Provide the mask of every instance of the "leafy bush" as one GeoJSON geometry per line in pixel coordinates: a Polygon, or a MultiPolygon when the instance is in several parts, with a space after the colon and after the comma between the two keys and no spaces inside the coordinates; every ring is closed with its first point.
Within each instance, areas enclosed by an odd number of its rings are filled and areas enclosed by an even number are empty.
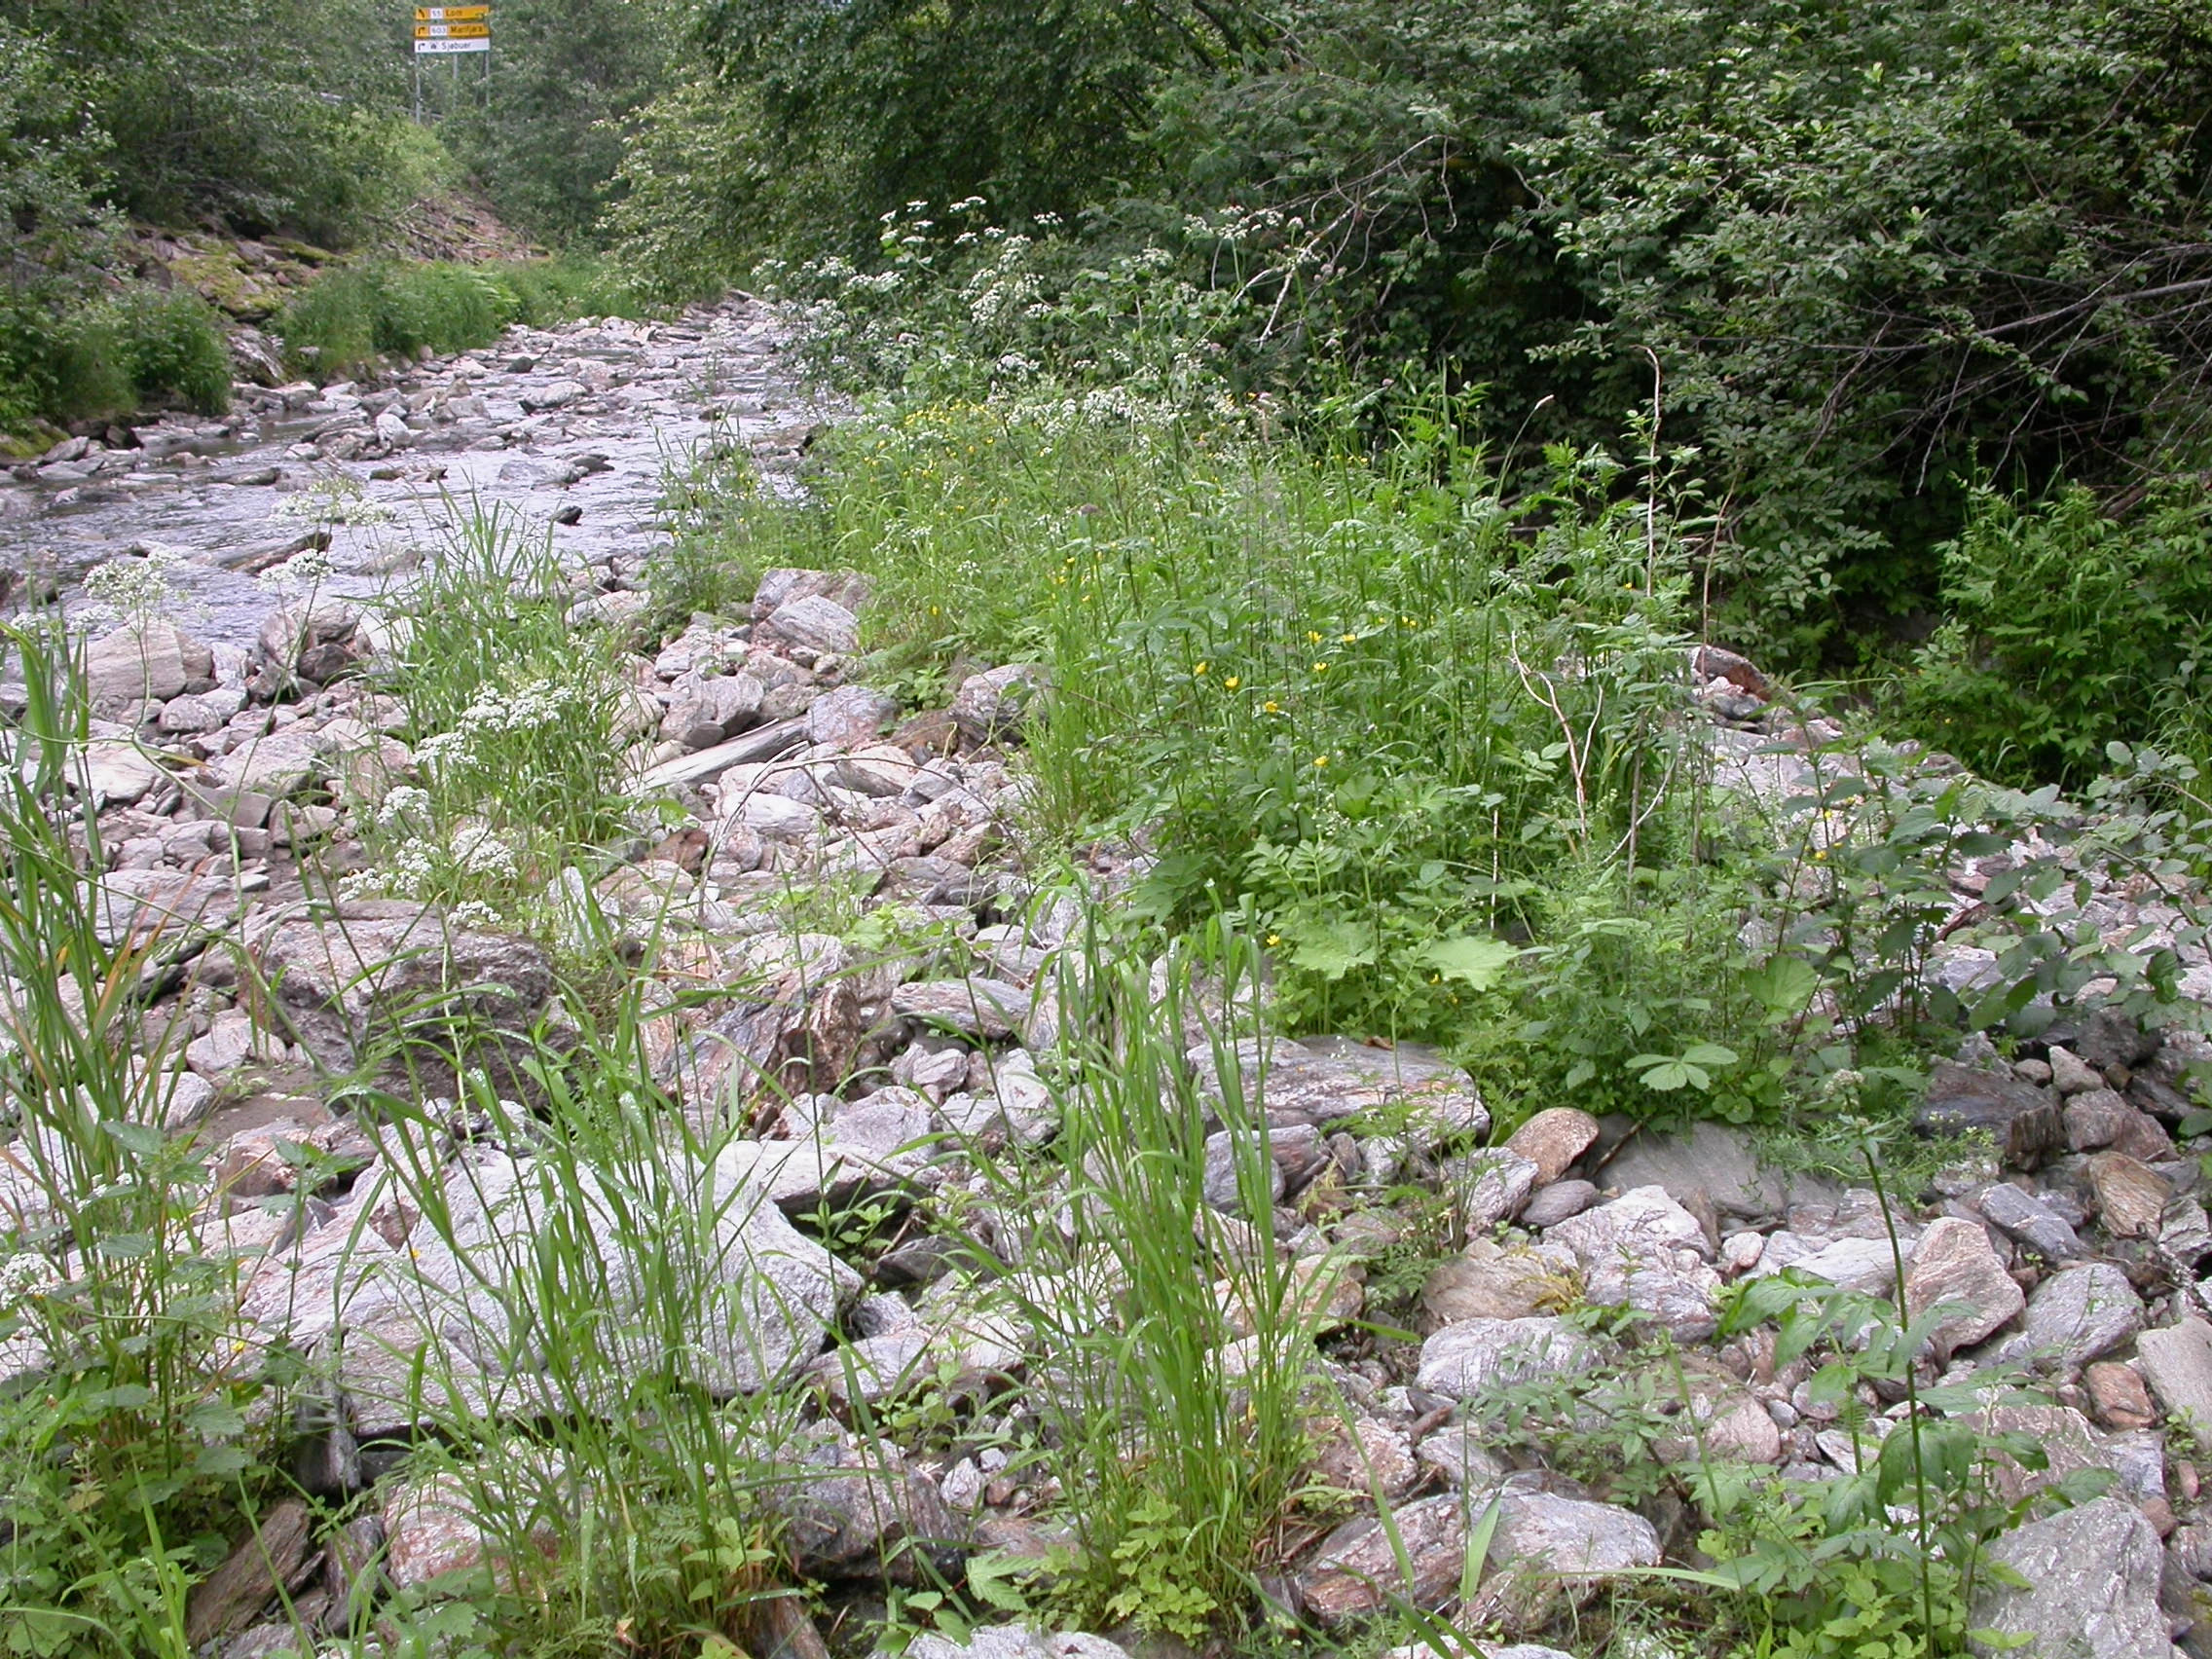
{"type": "Polygon", "coordinates": [[[658,113],[656,188],[639,192],[625,237],[691,270],[768,239],[796,260],[830,250],[884,282],[915,276],[868,227],[918,200],[941,203],[983,193],[1018,223],[1039,209],[1084,220],[1068,263],[1078,272],[1157,245],[1198,292],[1235,302],[1230,336],[1249,384],[1333,395],[1348,371],[1368,391],[1414,361],[1488,387],[1487,427],[1586,445],[1610,441],[1625,408],[1661,403],[1670,439],[1701,445],[1718,514],[1696,553],[1733,629],[1775,658],[1879,654],[1868,627],[1926,605],[1964,502],[1950,478],[1977,456],[2042,481],[2063,468],[2099,487],[2129,480],[2143,454],[2200,435],[2212,406],[2191,365],[2212,341],[2200,117],[2212,57],[2212,24],[2169,0],[1889,0],[1846,8],[1821,0],[1383,6],[1372,0],[1299,0],[1283,8],[1069,8],[1049,36],[992,7],[925,14],[723,2],[701,11],[701,49],[719,73],[658,113]],[[690,211],[673,178],[686,156],[745,180],[737,234],[657,235],[690,211]],[[1031,86],[1057,101],[1040,118],[1031,86]]]}
{"type": "Polygon", "coordinates": [[[404,79],[389,12],[369,0],[20,0],[11,9],[20,25],[43,32],[86,91],[85,123],[109,140],[102,157],[115,204],[136,217],[176,224],[209,212],[249,231],[288,227],[327,240],[356,234],[387,202],[383,188],[395,121],[403,120],[404,79]]]}
{"type": "MultiPolygon", "coordinates": [[[[70,413],[126,413],[172,399],[202,413],[218,413],[228,408],[233,371],[221,319],[206,303],[191,292],[137,288],[88,310],[75,320],[72,353],[111,364],[115,383],[129,390],[123,400],[104,408],[95,405],[72,410],[66,384],[59,400],[70,413]]],[[[95,369],[91,378],[95,386],[101,377],[95,369]]]]}
{"type": "Polygon", "coordinates": [[[2203,676],[2212,666],[2212,488],[2195,476],[2162,480],[2135,512],[2119,519],[2086,488],[2075,487],[2041,505],[1985,487],[1975,491],[1962,535],[1942,548],[1942,596],[1948,618],[1899,685],[1904,714],[1922,734],[1989,777],[2083,784],[2103,768],[2109,744],[2148,742],[2199,758],[2212,756],[2212,719],[2204,708],[2203,676]]]}
{"type": "Polygon", "coordinates": [[[666,0],[503,0],[498,12],[496,94],[486,99],[469,75],[453,82],[428,77],[430,93],[445,105],[439,133],[508,223],[558,247],[588,243],[622,187],[617,177],[636,110],[665,89],[681,25],[678,8],[666,0]]]}

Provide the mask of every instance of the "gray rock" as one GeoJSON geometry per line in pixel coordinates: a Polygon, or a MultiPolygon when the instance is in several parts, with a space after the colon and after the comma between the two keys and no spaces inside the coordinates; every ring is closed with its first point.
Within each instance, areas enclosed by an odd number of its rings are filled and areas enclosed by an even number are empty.
{"type": "Polygon", "coordinates": [[[1985,1577],[1970,1617],[1972,1627],[2032,1639],[2026,1651],[2053,1659],[2179,1659],[2157,1602],[2164,1556],[2156,1530],[2134,1506],[2109,1495],[2024,1526],[1991,1543],[1988,1554],[2023,1578],[2027,1588],[2015,1588],[1985,1577]]]}
{"type": "MultiPolygon", "coordinates": [[[[1469,1125],[1474,1134],[1487,1129],[1489,1120],[1470,1078],[1456,1066],[1401,1065],[1390,1051],[1363,1050],[1359,1055],[1319,1051],[1319,1045],[1273,1039],[1241,1041],[1234,1047],[1239,1096],[1248,1103],[1256,1096],[1271,1125],[1305,1124],[1323,1126],[1348,1117],[1388,1108],[1412,1120],[1469,1125]]],[[[1191,1047],[1185,1059],[1210,1093],[1222,1098],[1223,1087],[1212,1043],[1191,1047]]]]}
{"type": "Polygon", "coordinates": [[[255,943],[262,1027],[288,1033],[327,1068],[338,1071],[375,1061],[429,1087],[439,1078],[451,1084],[451,1056],[440,1048],[457,1017],[490,1033],[519,1034],[542,1013],[553,987],[552,964],[540,947],[524,939],[450,928],[439,911],[423,905],[382,903],[342,906],[333,920],[295,919],[279,922],[255,943]]]}
{"type": "Polygon", "coordinates": [[[728,1142],[712,1161],[695,1162],[674,1152],[648,1165],[588,1172],[565,1183],[535,1161],[479,1152],[443,1169],[447,1220],[424,1220],[403,1185],[382,1169],[362,1178],[322,1224],[257,1263],[240,1299],[240,1313],[269,1339],[286,1338],[306,1352],[338,1350],[338,1375],[363,1441],[411,1429],[420,1404],[412,1385],[415,1355],[434,1327],[446,1376],[434,1378],[433,1411],[449,1386],[488,1415],[615,1408],[615,1399],[574,1397],[569,1381],[545,1376],[535,1355],[542,1319],[573,1317],[572,1309],[541,1309],[540,1234],[555,1227],[595,1241],[594,1340],[615,1376],[645,1373],[675,1361],[692,1384],[717,1397],[751,1391],[792,1375],[817,1354],[841,1304],[859,1291],[858,1276],[818,1243],[797,1233],[775,1205],[759,1154],[762,1143],[728,1142]]]}
{"type": "Polygon", "coordinates": [[[279,1593],[298,1589],[320,1563],[318,1555],[309,1547],[313,1516],[305,1502],[289,1497],[273,1505],[237,1544],[213,1572],[193,1587],[186,1607],[186,1640],[196,1648],[245,1630],[279,1593]]]}
{"type": "Polygon", "coordinates": [[[1423,1342],[1417,1379],[1423,1389],[1467,1400],[1493,1388],[1545,1377],[1570,1373],[1585,1368],[1598,1353],[1598,1344],[1565,1320],[1548,1316],[1510,1318],[1471,1318],[1443,1328],[1423,1342]]]}
{"type": "Polygon", "coordinates": [[[751,617],[756,622],[767,621],[782,605],[808,596],[827,597],[857,615],[866,602],[868,586],[866,576],[850,571],[827,571],[807,569],[774,568],[762,572],[752,603],[751,617]]]}
{"type": "Polygon", "coordinates": [[[1240,1139],[1248,1143],[1253,1137],[1248,1133],[1241,1137],[1235,1131],[1222,1130],[1208,1136],[1205,1145],[1203,1198],[1214,1208],[1233,1214],[1245,1214],[1240,1172],[1245,1164],[1256,1164],[1259,1179],[1269,1184],[1266,1201],[1272,1205],[1282,1198],[1287,1182],[1281,1162],[1252,1147],[1249,1151],[1240,1150],[1240,1139]]]}
{"type": "Polygon", "coordinates": [[[1559,1308],[1572,1295],[1580,1268],[1571,1252],[1548,1243],[1530,1250],[1509,1249],[1491,1239],[1477,1237],[1458,1254],[1437,1265],[1424,1284],[1421,1300],[1424,1310],[1439,1328],[1475,1318],[1519,1319],[1559,1308]]]}
{"type": "Polygon", "coordinates": [[[2063,1123],[2054,1095],[2013,1075],[1983,1071],[1941,1060],[1933,1066],[1925,1099],[1915,1115],[1915,1125],[1924,1132],[1959,1133],[1972,1128],[1989,1132],[2007,1164],[2030,1170],[2065,1146],[2063,1123]]]}
{"type": "Polygon", "coordinates": [[[208,689],[213,685],[213,657],[209,647],[168,624],[150,623],[142,628],[129,627],[117,630],[90,644],[85,650],[86,689],[92,714],[106,718],[149,701],[165,702],[190,691],[208,689]]]}
{"type": "Polygon", "coordinates": [[[1700,1341],[1718,1326],[1713,1301],[1721,1281],[1709,1263],[1713,1252],[1699,1220],[1658,1185],[1638,1187],[1614,1200],[1550,1228],[1546,1242],[1571,1250],[1583,1268],[1585,1299],[1601,1307],[1630,1307],[1668,1328],[1680,1341],[1700,1341]]]}
{"type": "Polygon", "coordinates": [[[1711,1224],[1723,1217],[1754,1221],[1779,1213],[1791,1196],[1791,1185],[1779,1173],[1763,1166],[1747,1135],[1718,1124],[1701,1123],[1679,1135],[1638,1130],[1623,1143],[1596,1177],[1603,1187],[1623,1192],[1656,1185],[1707,1225],[1709,1236],[1717,1230],[1711,1224]]]}
{"type": "Polygon", "coordinates": [[[2069,1096],[2101,1089],[2106,1087],[2103,1076],[2068,1049],[2060,1045],[2054,1045],[2046,1051],[2051,1083],[2061,1095],[2069,1096]]]}
{"type": "Polygon", "coordinates": [[[903,1650],[905,1659],[1129,1659],[1124,1649],[1104,1638],[1077,1633],[1042,1634],[1024,1625],[973,1630],[964,1643],[934,1633],[917,1636],[903,1650]]]}
{"type": "Polygon", "coordinates": [[[882,733],[898,714],[898,702],[893,698],[866,685],[846,685],[823,694],[809,708],[806,716],[808,739],[814,744],[847,750],[869,744],[882,733]]]}
{"type": "Polygon", "coordinates": [[[2047,1261],[2055,1263],[2079,1259],[2083,1250],[2072,1227],[2046,1205],[2010,1183],[1998,1183],[1981,1191],[1974,1201],[1983,1216],[2009,1235],[2030,1246],[2047,1261]]]}
{"type": "Polygon", "coordinates": [[[1539,1184],[1556,1183],[1602,1132],[1598,1119],[1575,1108],[1556,1107],[1537,1112],[1520,1126],[1506,1142],[1507,1149],[1530,1160],[1537,1167],[1539,1184]]]}
{"type": "Polygon", "coordinates": [[[973,1523],[953,1514],[935,1483],[910,1469],[897,1450],[881,1442],[866,1445],[840,1439],[822,1446],[800,1458],[792,1478],[764,1495],[786,1521],[785,1542],[793,1571],[828,1578],[883,1578],[909,1585],[931,1582],[933,1573],[957,1580],[973,1535],[973,1523]]]}
{"type": "Polygon", "coordinates": [[[1388,1530],[1374,1516],[1346,1523],[1328,1537],[1312,1564],[1298,1575],[1297,1584],[1306,1611],[1326,1629],[1380,1611],[1400,1599],[1433,1609],[1456,1591],[1464,1574],[1468,1530],[1464,1499],[1454,1493],[1394,1508],[1388,1530]]]}
{"type": "Polygon", "coordinates": [[[1887,1238],[1846,1237],[1835,1239],[1803,1254],[1803,1241],[1787,1231],[1769,1236],[1763,1256],[1750,1276],[1762,1277],[1790,1269],[1865,1295],[1887,1295],[1895,1284],[1896,1257],[1887,1238]]]}
{"type": "Polygon", "coordinates": [[[2138,1359],[2144,1378],[2171,1419],[2190,1427],[2202,1451],[2212,1452],[2212,1326],[2196,1318],[2186,1318],[2174,1326],[2142,1332],[2137,1341],[2138,1359]]]}
{"type": "Polygon", "coordinates": [[[1451,1160],[1443,1172],[1444,1184],[1468,1234],[1486,1233],[1499,1222],[1512,1220],[1521,1212],[1539,1177],[1538,1165],[1530,1159],[1506,1148],[1494,1148],[1451,1160]]]}
{"type": "Polygon", "coordinates": [[[1490,1488],[1505,1480],[1510,1467],[1483,1445],[1476,1427],[1465,1423],[1453,1423],[1440,1428],[1423,1438],[1416,1449],[1416,1458],[1424,1467],[1435,1471],[1448,1486],[1478,1490],[1490,1488]]]}
{"type": "Polygon", "coordinates": [[[956,691],[951,706],[952,720],[964,738],[979,747],[1018,738],[1024,724],[1040,708],[1048,687],[1047,671],[1036,665],[1016,664],[1004,666],[967,677],[956,691]]]}
{"type": "Polygon", "coordinates": [[[1979,1224],[1957,1217],[1942,1217],[1929,1225],[1914,1252],[1906,1273],[1905,1303],[1913,1319],[1938,1307],[1950,1309],[1930,1334],[1930,1342],[1939,1361],[1958,1349],[1981,1341],[2023,1310],[2026,1296],[1998,1259],[1979,1224]]]}
{"type": "Polygon", "coordinates": [[[2072,1039],[2072,1048],[2085,1063],[2102,1074],[2143,1066],[2157,1052],[2161,1040],[2157,1032],[2146,1032],[2136,1019],[2112,1008],[2101,1008],[2092,1013],[2072,1039]]]}
{"type": "Polygon", "coordinates": [[[1599,1200],[1599,1191],[1591,1182],[1575,1179],[1558,1181],[1539,1189],[1525,1206],[1519,1219],[1524,1227],[1540,1230],[1547,1229],[1583,1212],[1599,1200]]]}
{"type": "Polygon", "coordinates": [[[2046,1354],[2063,1368],[2077,1369],[2113,1351],[2143,1329],[2145,1308],[2123,1270],[2113,1263],[2093,1262],[2063,1271],[2045,1280],[2028,1300],[2021,1333],[2002,1345],[1998,1357],[2011,1362],[2046,1354]]]}
{"type": "Polygon", "coordinates": [[[663,737],[683,743],[693,751],[711,748],[756,723],[766,691],[759,680],[749,674],[703,676],[693,673],[679,678],[671,687],[669,709],[659,728],[663,737]]]}
{"type": "Polygon", "coordinates": [[[1654,1528],[1642,1516],[1620,1506],[1572,1498],[1544,1492],[1522,1492],[1508,1488],[1500,1496],[1500,1518],[1490,1551],[1495,1565],[1530,1567],[1547,1576],[1581,1578],[1613,1574],[1660,1563],[1661,1549],[1654,1528]]]}
{"type": "Polygon", "coordinates": [[[892,1012],[904,1017],[989,1040],[1015,1036],[1030,1007],[1030,993],[1003,981],[977,977],[966,979],[918,981],[897,987],[892,996],[892,1012]]]}
{"type": "Polygon", "coordinates": [[[535,413],[561,409],[586,395],[588,389],[580,380],[562,378],[549,381],[524,390],[518,397],[525,411],[535,413]]]}
{"type": "Polygon", "coordinates": [[[779,606],[762,626],[794,646],[819,652],[849,656],[859,645],[858,621],[852,610],[821,595],[805,595],[779,606]]]}
{"type": "Polygon", "coordinates": [[[720,744],[650,766],[640,777],[640,788],[658,790],[705,783],[737,766],[772,760],[800,747],[806,740],[804,719],[794,718],[767,723],[720,744]]]}

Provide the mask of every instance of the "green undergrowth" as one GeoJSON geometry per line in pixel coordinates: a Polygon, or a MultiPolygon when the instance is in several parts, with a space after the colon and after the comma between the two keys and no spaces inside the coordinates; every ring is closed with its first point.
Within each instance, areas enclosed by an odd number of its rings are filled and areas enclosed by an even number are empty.
{"type": "Polygon", "coordinates": [[[645,307],[621,277],[601,262],[580,255],[554,259],[482,264],[369,258],[324,273],[293,299],[275,325],[292,363],[325,376],[357,370],[381,354],[412,355],[424,349],[442,355],[491,345],[512,323],[543,327],[584,315],[642,316],[645,307]]]}
{"type": "MultiPolygon", "coordinates": [[[[2013,890],[1989,931],[2005,962],[2000,985],[1966,1001],[1927,978],[1929,956],[1954,908],[1948,870],[2063,814],[2053,793],[2026,795],[1921,764],[1912,754],[1855,731],[1810,759],[1816,782],[1771,797],[1722,786],[1687,675],[1697,610],[1687,549],[1705,522],[1691,456],[1657,454],[1632,429],[1627,456],[1552,450],[1546,487],[1515,495],[1445,398],[1414,409],[1389,443],[1272,432],[1262,411],[1205,418],[1187,405],[1035,389],[986,401],[905,402],[831,434],[804,502],[750,492],[722,460],[691,481],[721,516],[692,502],[691,591],[712,591],[700,571],[793,565],[859,568],[874,585],[863,625],[872,677],[928,705],[977,667],[1017,660],[1045,664],[1053,688],[1025,749],[1042,832],[1066,844],[1133,839],[1151,855],[1131,905],[1171,929],[1228,912],[1268,947],[1277,1017],[1289,1030],[1437,1042],[1473,1066],[1504,1121],[1560,1099],[1643,1118],[1776,1122],[1826,1071],[1872,1068],[1870,1093],[1902,1108],[1924,1053],[1956,1047],[1962,1027],[2034,1019],[2110,965],[2105,952],[2026,912],[2013,890]]],[[[2142,963],[2120,962],[2122,982],[2150,999],[2142,963]]]]}
{"type": "Polygon", "coordinates": [[[217,414],[229,406],[233,374],[222,322],[212,308],[191,293],[131,286],[99,298],[57,306],[18,295],[0,295],[0,430],[25,430],[34,423],[124,418],[166,406],[217,414]]]}

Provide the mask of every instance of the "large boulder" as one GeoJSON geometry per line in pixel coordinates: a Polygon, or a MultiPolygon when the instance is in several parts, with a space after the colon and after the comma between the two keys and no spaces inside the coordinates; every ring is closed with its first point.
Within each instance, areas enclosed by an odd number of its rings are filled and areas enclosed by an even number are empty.
{"type": "Polygon", "coordinates": [[[2026,1296],[1996,1255],[1980,1224],[1956,1217],[1941,1217],[1930,1225],[1920,1239],[1906,1272],[1905,1304],[1913,1319],[1936,1309],[1942,1315],[1928,1339],[1940,1361],[1957,1349],[1980,1342],[2022,1311],[2026,1296]]]}
{"type": "Polygon", "coordinates": [[[1598,1344],[1575,1327],[1554,1316],[1530,1316],[1505,1319],[1476,1317],[1439,1329],[1422,1344],[1417,1381],[1423,1389],[1460,1399],[1473,1399],[1493,1389],[1542,1378],[1584,1371],[1599,1352],[1598,1344]]]}
{"type": "Polygon", "coordinates": [[[1329,1536],[1311,1565],[1298,1575],[1297,1585],[1306,1612],[1327,1629],[1381,1611],[1403,1601],[1424,1608],[1436,1607],[1457,1590],[1465,1571],[1468,1530],[1465,1498],[1455,1493],[1395,1508],[1389,1529],[1374,1516],[1348,1521],[1329,1536]]]}
{"type": "Polygon", "coordinates": [[[970,744],[980,747],[1017,738],[1028,719],[1041,708],[1050,683],[1044,669],[1036,665],[1014,663],[969,676],[957,689],[951,705],[952,719],[960,733],[970,744]]]}
{"type": "Polygon", "coordinates": [[[659,1157],[584,1170],[561,1161],[482,1152],[441,1166],[394,1147],[321,1225],[258,1264],[241,1298],[241,1314],[268,1339],[333,1358],[361,1438],[403,1431],[445,1403],[501,1415],[615,1409],[621,1379],[675,1364],[689,1382],[716,1397],[751,1391],[796,1373],[817,1354],[842,1304],[859,1291],[858,1276],[818,1243],[797,1232],[773,1202],[749,1143],[732,1143],[710,1161],[690,1157],[674,1136],[659,1157]],[[602,1371],[583,1379],[548,1370],[544,1331],[571,1328],[587,1313],[602,1371]],[[590,1240],[588,1256],[573,1256],[576,1239],[590,1240]],[[436,1205],[423,1201],[434,1182],[436,1205]]]}
{"type": "Polygon", "coordinates": [[[1680,1341],[1695,1342],[1713,1334],[1718,1323],[1713,1301],[1721,1284],[1710,1262],[1712,1251],[1700,1221],[1658,1185],[1636,1188],[1613,1201],[1569,1218],[1549,1230],[1546,1243],[1569,1248],[1582,1267],[1585,1299],[1598,1306],[1630,1308],[1670,1330],[1680,1341]]]}
{"type": "MultiPolygon", "coordinates": [[[[410,1078],[425,1092],[452,1092],[456,1035],[467,1037],[466,1062],[479,1065],[513,1049],[544,1012],[555,984],[551,963],[540,946],[523,938],[452,927],[438,909],[415,903],[379,902],[340,906],[333,915],[281,918],[251,943],[262,1024],[301,1044],[319,1064],[336,1072],[372,1064],[388,1077],[410,1078]]],[[[495,1067],[503,1085],[515,1082],[503,1067],[495,1067]]]]}
{"type": "MultiPolygon", "coordinates": [[[[1973,1629],[1992,1631],[2002,1638],[2027,1638],[2024,1651],[2056,1659],[2180,1659],[2157,1603],[2164,1560],[2157,1530],[2133,1505],[2109,1495],[2026,1525],[1989,1545],[1990,1558],[2018,1574],[2021,1585],[2001,1583],[1985,1573],[1969,1623],[1973,1629]]],[[[1977,1653],[2021,1652],[2019,1643],[1974,1643],[1977,1653]]]]}
{"type": "MultiPolygon", "coordinates": [[[[1324,1126],[1356,1115],[1386,1109],[1403,1114],[1411,1131],[1427,1143],[1447,1134],[1481,1135],[1491,1122],[1471,1078],[1459,1068],[1405,1055],[1398,1051],[1334,1044],[1323,1038],[1307,1042],[1244,1040],[1234,1047],[1235,1091],[1248,1106],[1256,1101],[1272,1126],[1307,1124],[1324,1126]]],[[[1185,1057],[1208,1092],[1222,1098],[1225,1088],[1220,1059],[1211,1042],[1194,1044],[1185,1057]]]]}
{"type": "Polygon", "coordinates": [[[1915,1126],[1929,1133],[1958,1133],[1978,1128],[1990,1134],[2006,1162],[2029,1170],[2064,1148],[2066,1134],[2056,1095],[2012,1074],[1984,1071],[1951,1062],[1937,1062],[1932,1069],[1925,1098],[1915,1117],[1915,1126]]]}
{"type": "Polygon", "coordinates": [[[148,701],[164,702],[183,694],[208,690],[215,684],[212,649],[181,630],[167,624],[148,623],[118,629],[90,644],[85,652],[86,690],[92,714],[106,718],[133,711],[148,701]]]}

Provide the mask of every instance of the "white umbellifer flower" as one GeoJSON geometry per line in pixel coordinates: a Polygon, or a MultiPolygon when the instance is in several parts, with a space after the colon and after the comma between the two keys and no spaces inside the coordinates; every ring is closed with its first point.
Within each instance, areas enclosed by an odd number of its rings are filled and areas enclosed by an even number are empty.
{"type": "Polygon", "coordinates": [[[417,745],[415,752],[417,762],[434,772],[453,764],[464,764],[468,757],[469,743],[460,732],[434,733],[417,745]]]}
{"type": "Polygon", "coordinates": [[[454,835],[452,846],[455,865],[466,874],[487,878],[511,878],[518,872],[515,851],[489,826],[473,825],[464,827],[454,835]]]}
{"type": "Polygon", "coordinates": [[[88,573],[83,582],[84,591],[107,614],[123,620],[147,620],[166,609],[173,598],[171,572],[182,561],[172,548],[150,548],[141,556],[121,558],[104,563],[88,573]]]}
{"type": "Polygon", "coordinates": [[[501,916],[490,905],[480,901],[465,901],[451,907],[446,913],[446,921],[451,928],[463,931],[481,931],[495,929],[501,924],[501,916]]]}
{"type": "Polygon", "coordinates": [[[433,803],[427,792],[417,786],[401,784],[387,792],[377,814],[379,825],[387,828],[395,827],[417,817],[428,817],[433,803]]]}
{"type": "Polygon", "coordinates": [[[266,589],[282,592],[317,586],[335,572],[335,566],[328,553],[319,549],[308,549],[264,572],[256,581],[266,589]]]}

